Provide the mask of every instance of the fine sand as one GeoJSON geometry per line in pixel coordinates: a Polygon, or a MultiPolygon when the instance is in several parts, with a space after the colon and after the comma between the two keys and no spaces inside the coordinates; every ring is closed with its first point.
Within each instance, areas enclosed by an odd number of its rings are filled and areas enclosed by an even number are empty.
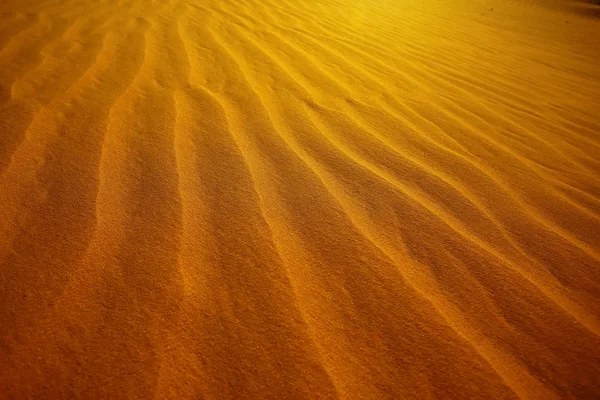
{"type": "Polygon", "coordinates": [[[0,399],[185,399],[314,398],[385,399],[600,398],[600,6],[581,1],[539,0],[0,0],[0,399]]]}

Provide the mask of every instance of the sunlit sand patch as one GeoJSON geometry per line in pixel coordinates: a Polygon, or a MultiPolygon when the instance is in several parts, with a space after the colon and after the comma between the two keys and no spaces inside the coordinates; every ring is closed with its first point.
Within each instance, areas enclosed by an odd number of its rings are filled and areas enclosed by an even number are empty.
{"type": "Polygon", "coordinates": [[[389,0],[367,1],[315,0],[102,0],[0,0],[0,398],[457,398],[596,398],[600,396],[600,101],[599,6],[591,1],[547,0],[389,0]]]}

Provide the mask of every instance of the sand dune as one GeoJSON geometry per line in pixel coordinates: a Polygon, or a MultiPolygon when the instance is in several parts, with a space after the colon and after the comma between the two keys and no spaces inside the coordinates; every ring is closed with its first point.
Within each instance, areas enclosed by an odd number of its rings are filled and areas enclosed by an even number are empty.
{"type": "Polygon", "coordinates": [[[147,398],[170,399],[223,398],[457,398],[592,399],[600,396],[600,7],[592,2],[559,0],[391,1],[273,0],[0,0],[0,398],[147,398]]]}

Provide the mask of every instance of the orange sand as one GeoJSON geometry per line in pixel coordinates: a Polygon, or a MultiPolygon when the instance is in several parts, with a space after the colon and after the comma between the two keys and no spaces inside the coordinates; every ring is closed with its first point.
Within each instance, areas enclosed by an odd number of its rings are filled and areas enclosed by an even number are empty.
{"type": "Polygon", "coordinates": [[[600,5],[561,0],[0,0],[0,399],[44,398],[131,399],[317,398],[378,399],[600,398],[600,5]]]}

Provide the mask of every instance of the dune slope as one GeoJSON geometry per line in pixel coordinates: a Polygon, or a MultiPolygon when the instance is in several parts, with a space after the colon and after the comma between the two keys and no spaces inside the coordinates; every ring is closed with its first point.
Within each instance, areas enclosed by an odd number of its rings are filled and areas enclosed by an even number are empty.
{"type": "Polygon", "coordinates": [[[209,398],[457,398],[591,399],[600,397],[600,8],[591,2],[558,0],[388,0],[366,1],[320,0],[0,0],[0,398],[129,398],[186,399],[209,398]]]}

